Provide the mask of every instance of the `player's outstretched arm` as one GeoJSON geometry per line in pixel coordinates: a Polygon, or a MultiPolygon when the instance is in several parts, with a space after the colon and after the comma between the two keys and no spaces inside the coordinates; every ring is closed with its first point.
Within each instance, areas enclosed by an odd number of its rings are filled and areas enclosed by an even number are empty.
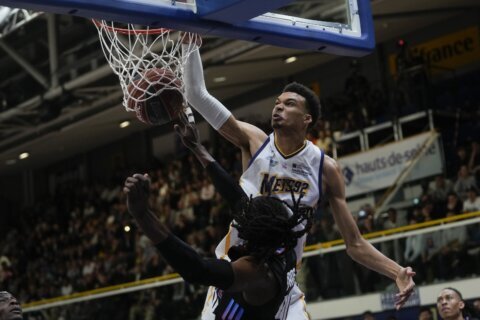
{"type": "Polygon", "coordinates": [[[189,282],[215,286],[224,289],[231,287],[234,280],[234,275],[233,270],[229,262],[215,259],[204,259],[194,250],[188,245],[176,237],[165,227],[148,207],[148,199],[150,187],[150,180],[147,175],[135,174],[126,179],[123,189],[127,196],[127,202],[128,210],[136,220],[139,226],[147,236],[156,246],[162,255],[166,260],[183,278],[189,282]]]}
{"type": "Polygon", "coordinates": [[[201,143],[198,131],[195,124],[189,122],[186,116],[183,113],[180,118],[180,123],[174,125],[174,129],[179,136],[182,142],[196,157],[208,173],[216,189],[229,204],[231,208],[234,208],[239,201],[244,197],[247,197],[242,188],[238,184],[215,160],[201,143]]]}
{"type": "Polygon", "coordinates": [[[126,179],[123,190],[126,194],[128,210],[136,220],[139,226],[154,244],[168,263],[188,282],[214,286],[224,290],[235,291],[248,291],[266,287],[270,288],[266,296],[269,300],[274,297],[278,288],[274,279],[269,276],[263,266],[256,263],[250,258],[244,257],[233,263],[219,259],[204,259],[195,250],[172,234],[159,220],[148,207],[148,199],[150,187],[149,175],[135,174],[126,179]]]}
{"type": "MultiPolygon", "coordinates": [[[[237,120],[225,106],[207,91],[204,78],[202,63],[199,50],[194,50],[188,57],[185,66],[184,77],[186,98],[193,108],[199,112],[206,120],[213,127],[223,136],[233,144],[242,149],[242,152],[247,152],[253,155],[265,140],[267,136],[262,130],[250,124],[237,120]]],[[[182,46],[189,46],[185,44],[182,46]]]]}
{"type": "Polygon", "coordinates": [[[363,238],[347,206],[345,195],[345,185],[341,171],[336,161],[329,157],[325,157],[324,178],[326,182],[328,196],[330,205],[332,209],[335,221],[346,244],[347,252],[352,259],[370,269],[380,273],[390,278],[395,281],[400,291],[397,295],[396,308],[402,307],[412,293],[415,285],[413,278],[415,274],[410,267],[404,268],[384,255],[363,238]]]}
{"type": "Polygon", "coordinates": [[[180,138],[185,147],[187,147],[195,156],[205,169],[210,163],[215,162],[215,160],[201,143],[199,133],[197,128],[195,124],[189,122],[187,117],[184,113],[180,113],[180,118],[178,123],[174,124],[174,129],[176,133],[180,138]]]}
{"type": "Polygon", "coordinates": [[[130,213],[136,220],[139,226],[150,240],[155,244],[163,241],[168,237],[169,233],[168,229],[162,224],[148,206],[148,200],[150,192],[150,177],[146,174],[134,174],[126,179],[124,185],[123,190],[127,197],[127,206],[130,213]]]}

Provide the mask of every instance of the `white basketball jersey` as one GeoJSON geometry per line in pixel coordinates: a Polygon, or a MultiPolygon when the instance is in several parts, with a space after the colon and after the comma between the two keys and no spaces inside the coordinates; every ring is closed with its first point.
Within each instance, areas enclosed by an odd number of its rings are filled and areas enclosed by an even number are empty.
{"type": "MultiPolygon", "coordinates": [[[[302,148],[289,155],[285,155],[276,147],[274,135],[272,132],[250,161],[248,167],[244,172],[240,179],[240,184],[247,196],[254,196],[267,195],[274,196],[292,205],[292,198],[291,189],[293,189],[296,200],[302,192],[304,195],[301,200],[302,204],[316,208],[322,194],[321,185],[324,154],[319,148],[309,141],[307,139],[302,148]]],[[[216,254],[218,258],[227,258],[227,254],[230,247],[240,243],[236,229],[231,228],[226,236],[216,248],[216,254]]],[[[299,240],[295,249],[297,255],[298,263],[300,263],[302,257],[306,235],[299,240]]]]}
{"type": "MultiPolygon", "coordinates": [[[[316,208],[322,194],[322,175],[324,154],[317,146],[306,140],[304,146],[290,155],[284,155],[276,146],[273,132],[252,158],[247,168],[241,177],[240,183],[247,196],[269,195],[277,197],[292,205],[291,189],[293,189],[297,200],[300,193],[305,193],[300,203],[316,208]]],[[[286,320],[308,319],[302,298],[303,294],[296,284],[288,296],[286,296],[276,315],[275,319],[286,320]]],[[[231,226],[229,232],[215,249],[217,257],[229,260],[227,253],[230,247],[241,243],[242,240],[238,237],[238,231],[231,226]]],[[[213,288],[210,288],[202,315],[203,320],[214,319],[213,311],[215,307],[212,297],[213,288]]],[[[299,239],[295,248],[297,259],[297,268],[300,267],[306,236],[299,239]]]]}

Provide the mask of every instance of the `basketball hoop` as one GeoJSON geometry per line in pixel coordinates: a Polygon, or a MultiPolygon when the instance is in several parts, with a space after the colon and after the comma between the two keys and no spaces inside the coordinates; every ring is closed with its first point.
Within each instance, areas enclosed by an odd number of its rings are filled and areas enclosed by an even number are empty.
{"type": "Polygon", "coordinates": [[[93,20],[98,32],[102,49],[107,60],[113,71],[119,78],[123,94],[123,105],[127,111],[139,112],[138,107],[151,98],[159,95],[166,90],[177,90],[183,95],[184,91],[183,72],[185,62],[189,55],[201,46],[201,38],[193,33],[182,32],[163,28],[138,27],[131,24],[123,24],[101,20],[93,20]],[[153,77],[151,76],[152,70],[163,70],[153,77]],[[186,44],[182,49],[182,44],[186,44]]]}

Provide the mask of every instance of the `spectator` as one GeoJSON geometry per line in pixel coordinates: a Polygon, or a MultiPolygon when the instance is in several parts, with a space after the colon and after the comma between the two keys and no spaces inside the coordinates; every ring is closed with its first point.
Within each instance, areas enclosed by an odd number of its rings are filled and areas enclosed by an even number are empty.
{"type": "Polygon", "coordinates": [[[433,320],[433,315],[431,309],[427,307],[422,307],[420,310],[418,317],[418,320],[433,320]]]}
{"type": "MultiPolygon", "coordinates": [[[[381,250],[386,256],[393,257],[395,261],[401,261],[402,258],[400,242],[398,238],[392,241],[381,242],[381,250]]],[[[402,226],[399,222],[397,218],[397,211],[393,208],[388,208],[387,215],[385,220],[383,223],[383,229],[386,230],[396,228],[402,226]]]]}
{"type": "MultiPolygon", "coordinates": [[[[378,282],[378,278],[376,273],[371,270],[366,268],[359,264],[354,264],[354,268],[356,272],[357,277],[363,292],[375,292],[375,286],[378,282]]],[[[371,233],[375,231],[374,220],[374,208],[369,204],[364,205],[355,218],[359,229],[362,234],[366,234],[371,233]]]]}
{"type": "Polygon", "coordinates": [[[480,317],[480,298],[476,299],[475,299],[472,304],[473,311],[474,311],[476,316],[480,317]]]}
{"type": "Polygon", "coordinates": [[[463,202],[460,200],[456,193],[452,192],[448,195],[445,211],[447,214],[452,213],[455,215],[462,213],[463,202]]]}
{"type": "Polygon", "coordinates": [[[422,217],[420,221],[425,222],[440,218],[443,218],[443,215],[441,215],[438,213],[433,212],[434,209],[433,204],[429,203],[425,203],[421,210],[422,217]],[[435,213],[435,217],[434,215],[435,213]]]}
{"type": "Polygon", "coordinates": [[[463,211],[466,212],[471,212],[480,211],[480,198],[477,194],[477,190],[474,188],[470,188],[467,194],[467,198],[463,203],[463,211]]]}
{"type": "Polygon", "coordinates": [[[181,193],[180,198],[178,205],[179,211],[180,209],[180,214],[185,216],[189,221],[193,221],[195,219],[194,214],[194,206],[196,206],[199,202],[199,200],[197,192],[193,189],[191,184],[187,183],[184,189],[184,192],[181,193]]]}
{"type": "Polygon", "coordinates": [[[363,234],[370,233],[375,231],[374,220],[374,211],[373,207],[369,204],[365,204],[367,205],[362,206],[361,210],[359,211],[355,217],[355,219],[359,228],[361,233],[363,234]]]}
{"type": "Polygon", "coordinates": [[[0,320],[22,320],[22,310],[16,298],[8,292],[4,291],[0,291],[0,320]]]}
{"type": "Polygon", "coordinates": [[[459,146],[452,164],[452,170],[455,170],[451,173],[458,173],[460,170],[462,166],[468,166],[469,162],[469,158],[465,146],[459,146]]]}
{"type": "Polygon", "coordinates": [[[437,309],[442,319],[447,320],[465,320],[464,313],[465,303],[461,294],[459,291],[453,288],[443,288],[440,292],[437,298],[437,309]]]}
{"type": "Polygon", "coordinates": [[[328,154],[331,154],[332,150],[332,140],[326,130],[319,130],[318,134],[318,138],[316,142],[316,145],[322,150],[328,154]]]}
{"type": "Polygon", "coordinates": [[[362,315],[361,319],[364,320],[376,320],[375,316],[374,315],[371,311],[365,311],[362,315]]]}
{"type": "Polygon", "coordinates": [[[421,206],[417,205],[416,206],[412,208],[408,215],[408,221],[411,221],[412,219],[416,221],[416,223],[421,223],[425,221],[425,220],[424,216],[422,212],[423,208],[421,206]]]}
{"type": "Polygon", "coordinates": [[[167,181],[162,177],[159,181],[158,183],[159,187],[158,192],[158,198],[157,202],[159,206],[161,206],[168,201],[169,191],[169,182],[167,181]]]}
{"type": "Polygon", "coordinates": [[[478,142],[477,141],[473,141],[471,145],[471,151],[470,158],[468,164],[468,168],[470,172],[474,172],[479,169],[480,163],[480,146],[478,142]]]}
{"type": "Polygon", "coordinates": [[[439,274],[437,260],[437,256],[440,251],[442,247],[442,241],[441,237],[442,235],[440,231],[435,231],[425,234],[424,233],[424,238],[422,252],[422,260],[426,274],[427,282],[432,282],[434,278],[437,279],[439,274]]]}
{"type": "Polygon", "coordinates": [[[139,319],[146,320],[153,320],[155,315],[155,306],[154,299],[151,291],[143,291],[138,294],[137,302],[130,307],[128,320],[135,320],[139,319]]]}
{"type": "MultiPolygon", "coordinates": [[[[405,263],[413,268],[416,272],[416,282],[421,283],[425,281],[425,273],[423,272],[422,259],[422,251],[423,247],[424,235],[422,234],[416,234],[406,238],[405,249],[404,255],[405,263]]],[[[413,217],[410,221],[410,225],[414,225],[418,223],[413,217]]]]}
{"type": "Polygon", "coordinates": [[[472,188],[478,189],[477,188],[475,178],[469,173],[468,168],[466,165],[462,165],[459,170],[458,173],[458,177],[454,187],[454,190],[458,195],[461,199],[466,199],[468,190],[472,188]]]}
{"type": "Polygon", "coordinates": [[[453,191],[453,186],[450,180],[446,179],[443,175],[438,175],[435,179],[433,185],[434,186],[430,186],[429,194],[431,197],[433,202],[442,204],[446,203],[447,199],[449,193],[453,191]]]}
{"type": "Polygon", "coordinates": [[[210,179],[205,177],[202,182],[202,186],[200,190],[199,202],[198,213],[196,211],[196,216],[198,220],[199,227],[204,227],[208,225],[209,219],[210,210],[211,210],[215,194],[215,188],[210,179]]]}
{"type": "MultiPolygon", "coordinates": [[[[438,276],[441,279],[451,279],[465,274],[465,267],[463,261],[466,259],[462,259],[465,255],[465,245],[467,238],[467,230],[466,226],[456,226],[458,227],[448,228],[441,231],[442,235],[442,247],[440,250],[438,257],[438,264],[437,266],[439,271],[438,276]]],[[[448,213],[447,217],[453,216],[453,213],[448,213]]]]}
{"type": "Polygon", "coordinates": [[[1,256],[0,259],[0,285],[3,287],[7,287],[7,285],[9,281],[13,276],[13,270],[11,267],[11,263],[7,256],[1,256]]]}

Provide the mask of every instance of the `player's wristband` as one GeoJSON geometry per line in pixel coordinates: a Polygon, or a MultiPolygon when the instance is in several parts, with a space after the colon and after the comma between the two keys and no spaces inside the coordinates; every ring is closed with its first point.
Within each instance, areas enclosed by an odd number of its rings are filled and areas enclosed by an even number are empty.
{"type": "MultiPolygon", "coordinates": [[[[203,71],[202,62],[198,48],[190,54],[186,62],[184,72],[185,95],[187,100],[206,120],[213,127],[217,130],[226,122],[231,115],[231,112],[219,101],[208,92],[206,88],[203,71]]],[[[184,44],[181,46],[189,46],[184,44]]]]}

